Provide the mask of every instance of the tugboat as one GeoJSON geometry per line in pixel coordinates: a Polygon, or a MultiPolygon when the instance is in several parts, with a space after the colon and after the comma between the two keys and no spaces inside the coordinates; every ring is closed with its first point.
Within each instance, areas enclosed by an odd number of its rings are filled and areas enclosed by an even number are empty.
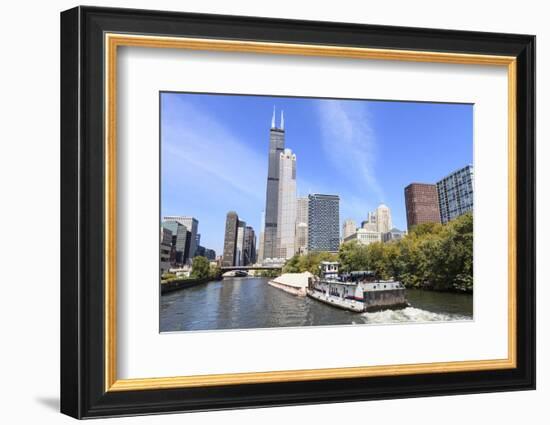
{"type": "Polygon", "coordinates": [[[311,279],[307,291],[308,296],[319,301],[335,307],[355,312],[368,312],[389,309],[400,309],[409,306],[406,298],[405,287],[399,282],[392,280],[379,280],[373,271],[356,271],[346,274],[340,275],[338,271],[339,262],[325,262],[320,263],[321,279],[311,279]]]}

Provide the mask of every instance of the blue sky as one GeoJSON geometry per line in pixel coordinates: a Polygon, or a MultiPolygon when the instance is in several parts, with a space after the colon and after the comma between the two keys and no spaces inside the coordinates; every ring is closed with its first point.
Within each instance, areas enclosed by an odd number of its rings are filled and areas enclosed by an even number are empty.
{"type": "Polygon", "coordinates": [[[202,245],[216,250],[217,256],[222,253],[226,212],[233,210],[259,233],[261,216],[265,203],[269,133],[273,108],[277,109],[277,124],[284,109],[287,147],[297,154],[297,194],[319,193],[338,194],[340,198],[340,219],[353,218],[358,224],[381,202],[390,206],[394,227],[406,229],[404,187],[413,182],[433,183],[455,170],[473,162],[473,105],[410,102],[318,99],[281,97],[169,93],[161,93],[161,215],[192,215],[198,219],[202,245]]]}

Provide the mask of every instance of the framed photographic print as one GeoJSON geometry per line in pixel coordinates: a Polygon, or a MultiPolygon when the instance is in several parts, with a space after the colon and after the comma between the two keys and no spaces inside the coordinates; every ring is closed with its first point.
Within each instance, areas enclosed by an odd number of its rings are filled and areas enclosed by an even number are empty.
{"type": "Polygon", "coordinates": [[[62,194],[61,369],[61,412],[81,418],[532,389],[535,385],[535,75],[535,36],[87,7],[78,7],[61,13],[61,190],[62,194]]]}

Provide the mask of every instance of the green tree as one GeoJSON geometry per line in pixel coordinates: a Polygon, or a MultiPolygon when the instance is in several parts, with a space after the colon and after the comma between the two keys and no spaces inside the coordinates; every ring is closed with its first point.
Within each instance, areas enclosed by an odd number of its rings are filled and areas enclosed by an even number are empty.
{"type": "Polygon", "coordinates": [[[415,235],[421,237],[427,234],[436,234],[440,233],[443,229],[443,225],[439,223],[424,223],[414,226],[410,231],[410,233],[415,235]]]}
{"type": "Polygon", "coordinates": [[[283,273],[298,273],[302,272],[301,268],[300,259],[301,255],[297,254],[292,257],[292,258],[288,260],[282,269],[283,273]]]}
{"type": "Polygon", "coordinates": [[[319,266],[322,261],[338,261],[338,256],[336,253],[326,252],[322,252],[309,252],[311,253],[301,255],[297,254],[287,261],[283,268],[283,273],[301,273],[307,271],[318,276],[320,272],[319,266]]]}
{"type": "Polygon", "coordinates": [[[340,268],[342,272],[346,272],[365,270],[369,270],[371,265],[369,260],[368,247],[360,244],[356,241],[350,241],[352,242],[347,242],[341,245],[339,250],[338,257],[340,264],[340,268]]]}
{"type": "Polygon", "coordinates": [[[309,253],[305,256],[302,267],[301,266],[302,271],[307,271],[315,275],[320,276],[320,263],[324,261],[334,262],[338,260],[338,254],[324,251],[309,253]]]}
{"type": "Polygon", "coordinates": [[[372,270],[381,278],[385,279],[394,278],[410,288],[423,288],[439,290],[462,291],[473,291],[473,216],[469,212],[444,225],[435,223],[422,224],[413,228],[409,234],[399,241],[388,243],[375,243],[365,246],[360,244],[355,241],[342,244],[339,251],[338,256],[343,272],[363,270],[372,270]]]}
{"type": "Polygon", "coordinates": [[[470,213],[461,216],[447,224],[448,232],[448,238],[446,241],[446,245],[448,264],[447,266],[449,273],[452,277],[452,285],[455,290],[472,291],[473,287],[473,215],[470,213]]]}
{"type": "Polygon", "coordinates": [[[367,246],[367,256],[369,260],[368,262],[370,270],[374,271],[379,278],[384,279],[388,279],[392,276],[388,253],[386,248],[387,244],[377,242],[371,244],[367,246]]]}
{"type": "Polygon", "coordinates": [[[213,279],[217,279],[221,278],[222,273],[221,269],[218,265],[212,264],[211,263],[209,270],[209,277],[213,279]]]}
{"type": "Polygon", "coordinates": [[[209,260],[205,257],[201,256],[193,257],[191,277],[199,279],[203,279],[204,278],[209,277],[210,271],[210,265],[209,260]]]}
{"type": "Polygon", "coordinates": [[[257,277],[258,276],[266,278],[274,278],[279,276],[280,275],[280,271],[277,269],[272,269],[270,270],[262,270],[257,273],[257,277]]]}
{"type": "Polygon", "coordinates": [[[403,262],[401,256],[401,247],[398,241],[390,243],[384,244],[386,263],[387,278],[394,278],[400,276],[403,266],[403,262]]]}

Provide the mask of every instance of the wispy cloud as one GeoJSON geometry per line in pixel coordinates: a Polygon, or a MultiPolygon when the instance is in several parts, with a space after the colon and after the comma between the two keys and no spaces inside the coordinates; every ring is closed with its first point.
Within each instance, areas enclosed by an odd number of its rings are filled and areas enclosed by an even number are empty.
{"type": "Polygon", "coordinates": [[[258,229],[261,211],[265,201],[265,184],[267,172],[267,155],[261,155],[261,149],[255,150],[255,140],[244,140],[210,110],[195,102],[189,102],[181,96],[173,96],[163,108],[162,115],[162,197],[161,206],[163,215],[179,214],[193,215],[199,219],[199,231],[202,235],[201,244],[214,249],[220,254],[222,248],[226,213],[230,210],[236,210],[241,218],[258,229]]]}
{"type": "Polygon", "coordinates": [[[177,108],[166,108],[166,116],[163,116],[162,141],[163,155],[170,156],[171,160],[163,163],[168,167],[167,172],[180,178],[192,177],[196,184],[209,186],[209,191],[216,192],[229,190],[247,198],[251,197],[262,201],[265,189],[265,159],[249,147],[250,143],[241,140],[206,110],[202,110],[196,105],[188,103],[180,98],[178,102],[177,108]]]}
{"type": "MultiPolygon", "coordinates": [[[[369,200],[368,204],[381,202],[384,198],[384,193],[376,177],[377,153],[376,137],[370,122],[370,116],[367,105],[362,102],[356,102],[327,100],[319,102],[318,106],[322,139],[322,146],[325,154],[336,171],[344,177],[361,197],[369,200]]],[[[359,202],[353,201],[354,205],[359,202]]]]}

